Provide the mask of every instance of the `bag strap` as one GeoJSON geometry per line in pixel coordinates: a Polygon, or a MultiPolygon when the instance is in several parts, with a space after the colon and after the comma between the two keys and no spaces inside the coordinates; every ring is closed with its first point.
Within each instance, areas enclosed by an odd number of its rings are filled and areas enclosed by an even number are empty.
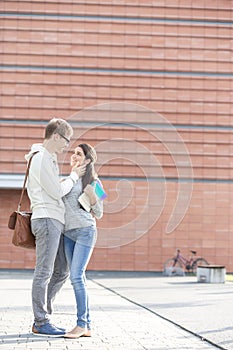
{"type": "Polygon", "coordinates": [[[20,211],[21,206],[23,197],[25,191],[26,183],[29,172],[30,167],[32,159],[35,154],[39,152],[39,151],[35,152],[34,152],[31,157],[28,163],[25,176],[22,190],[19,202],[17,211],[20,211]]]}

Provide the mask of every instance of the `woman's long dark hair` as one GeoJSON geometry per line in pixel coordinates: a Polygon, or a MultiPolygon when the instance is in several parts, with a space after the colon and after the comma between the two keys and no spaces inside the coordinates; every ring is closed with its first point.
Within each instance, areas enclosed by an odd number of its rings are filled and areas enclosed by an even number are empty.
{"type": "Polygon", "coordinates": [[[85,156],[86,160],[90,159],[90,163],[86,165],[86,170],[85,174],[82,178],[82,185],[83,189],[89,184],[90,184],[97,178],[97,174],[95,170],[94,165],[97,159],[96,151],[95,150],[91,145],[87,144],[79,144],[78,147],[82,148],[83,152],[85,156]]]}

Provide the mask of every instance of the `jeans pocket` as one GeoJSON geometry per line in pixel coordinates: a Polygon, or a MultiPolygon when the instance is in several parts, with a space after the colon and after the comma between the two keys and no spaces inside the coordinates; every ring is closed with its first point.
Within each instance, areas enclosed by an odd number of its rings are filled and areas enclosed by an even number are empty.
{"type": "Polygon", "coordinates": [[[35,219],[31,220],[31,226],[33,234],[36,236],[39,234],[43,233],[46,234],[48,230],[47,229],[47,224],[46,219],[42,218],[38,219],[35,219]]]}
{"type": "Polygon", "coordinates": [[[96,239],[96,228],[93,226],[88,226],[90,227],[86,227],[79,230],[79,233],[77,242],[83,245],[87,246],[92,247],[95,245],[96,239]]]}

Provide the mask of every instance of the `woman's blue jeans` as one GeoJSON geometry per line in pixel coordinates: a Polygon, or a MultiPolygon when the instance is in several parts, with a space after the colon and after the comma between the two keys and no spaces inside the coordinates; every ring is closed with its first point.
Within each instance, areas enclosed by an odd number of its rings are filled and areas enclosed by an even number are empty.
{"type": "Polygon", "coordinates": [[[84,328],[91,329],[90,323],[89,306],[89,301],[86,283],[85,271],[93,251],[94,246],[96,239],[96,227],[90,226],[91,227],[81,228],[77,229],[68,231],[72,237],[76,237],[76,240],[72,239],[65,235],[64,240],[64,245],[66,258],[70,269],[70,277],[74,292],[76,301],[77,313],[77,326],[84,328]]]}

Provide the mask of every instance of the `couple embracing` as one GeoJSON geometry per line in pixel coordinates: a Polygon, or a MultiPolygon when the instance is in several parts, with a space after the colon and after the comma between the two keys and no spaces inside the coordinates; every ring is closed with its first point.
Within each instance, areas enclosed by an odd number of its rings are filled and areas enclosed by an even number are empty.
{"type": "Polygon", "coordinates": [[[33,156],[27,183],[27,190],[31,205],[32,213],[32,231],[36,239],[36,263],[32,287],[32,305],[34,316],[32,331],[35,335],[72,338],[78,338],[82,336],[91,336],[91,322],[89,312],[89,302],[85,274],[86,268],[91,256],[96,240],[97,231],[95,218],[100,219],[103,214],[103,201],[96,195],[95,186],[99,180],[94,168],[97,157],[94,148],[88,144],[81,144],[76,147],[71,157],[71,171],[68,177],[60,181],[57,159],[57,154],[61,153],[69,144],[73,129],[65,120],[54,118],[46,125],[43,144],[32,144],[31,151],[24,157],[28,160],[33,156]],[[76,302],[77,316],[75,327],[69,331],[52,324],[50,319],[53,309],[53,303],[55,296],[67,279],[69,275],[74,292],[76,302]],[[89,200],[90,211],[83,208],[78,199],[84,193],[89,200]]]}

